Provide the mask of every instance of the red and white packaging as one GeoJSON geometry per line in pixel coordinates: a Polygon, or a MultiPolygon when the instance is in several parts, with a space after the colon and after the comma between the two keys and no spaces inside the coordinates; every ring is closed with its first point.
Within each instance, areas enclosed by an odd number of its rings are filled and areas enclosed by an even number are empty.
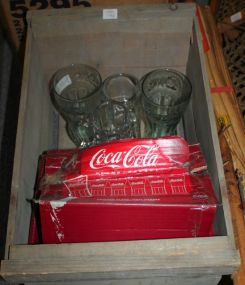
{"type": "Polygon", "coordinates": [[[177,136],[170,136],[156,139],[129,139],[111,142],[99,145],[83,150],[79,149],[50,151],[41,156],[40,163],[36,202],[39,206],[42,237],[43,243],[50,243],[127,240],[165,238],[208,236],[213,234],[213,221],[217,204],[212,185],[202,153],[198,144],[189,146],[185,140],[177,136]]]}

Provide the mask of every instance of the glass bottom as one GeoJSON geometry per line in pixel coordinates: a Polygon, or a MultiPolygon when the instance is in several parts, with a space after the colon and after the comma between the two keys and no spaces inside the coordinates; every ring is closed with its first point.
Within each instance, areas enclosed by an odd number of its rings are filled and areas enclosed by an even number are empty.
{"type": "Polygon", "coordinates": [[[145,133],[144,137],[151,137],[155,138],[165,136],[172,135],[176,135],[177,133],[177,124],[173,125],[169,125],[161,123],[150,123],[147,127],[145,131],[145,133]]]}

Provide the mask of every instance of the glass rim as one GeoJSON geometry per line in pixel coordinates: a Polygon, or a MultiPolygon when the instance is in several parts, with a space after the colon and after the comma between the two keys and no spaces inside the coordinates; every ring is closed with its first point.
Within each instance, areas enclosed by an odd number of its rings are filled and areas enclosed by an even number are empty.
{"type": "Polygon", "coordinates": [[[190,99],[192,92],[192,85],[188,77],[180,71],[168,68],[158,68],[160,69],[155,69],[151,71],[144,75],[141,79],[141,90],[144,98],[154,106],[161,107],[177,106],[180,105],[184,104],[190,99]],[[150,99],[146,94],[143,87],[144,83],[149,75],[160,71],[168,71],[172,72],[176,74],[182,79],[181,77],[183,77],[186,81],[188,85],[189,89],[188,95],[186,99],[182,102],[178,104],[168,105],[161,105],[157,104],[151,100],[150,99]]]}
{"type": "MultiPolygon", "coordinates": [[[[118,73],[112,74],[105,78],[104,82],[102,84],[102,91],[106,98],[114,102],[121,103],[121,104],[125,101],[122,101],[116,100],[107,95],[106,88],[111,80],[116,78],[119,77],[123,78],[124,77],[129,79],[133,82],[135,87],[139,86],[139,79],[135,76],[131,74],[122,72],[123,73],[118,73]]],[[[134,96],[129,97],[128,101],[130,101],[137,97],[137,92],[136,92],[132,95],[134,96]]]]}
{"type": "Polygon", "coordinates": [[[95,109],[95,113],[96,113],[102,108],[107,105],[111,105],[112,104],[117,105],[123,108],[126,113],[127,111],[127,110],[123,104],[117,101],[114,102],[113,100],[104,100],[106,101],[102,101],[95,109]]]}
{"type": "Polygon", "coordinates": [[[102,79],[100,74],[98,70],[95,68],[87,64],[77,63],[73,63],[71,64],[58,69],[53,75],[50,81],[50,88],[51,92],[54,92],[57,96],[61,98],[65,101],[70,102],[81,102],[85,100],[94,94],[98,92],[102,85],[102,79]],[[74,67],[78,67],[80,66],[87,67],[92,70],[96,72],[99,78],[99,84],[97,88],[92,92],[87,95],[81,99],[75,100],[73,100],[66,98],[60,94],[58,94],[54,86],[54,82],[59,73],[60,73],[66,69],[69,68],[74,67]]]}

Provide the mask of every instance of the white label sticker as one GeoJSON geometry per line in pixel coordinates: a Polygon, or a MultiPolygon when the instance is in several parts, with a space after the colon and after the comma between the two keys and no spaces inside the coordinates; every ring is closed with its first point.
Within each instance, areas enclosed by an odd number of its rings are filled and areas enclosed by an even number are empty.
{"type": "Polygon", "coordinates": [[[72,84],[72,83],[71,79],[69,75],[65,75],[56,85],[55,88],[56,92],[60,95],[63,90],[68,86],[72,84]]]}
{"type": "Polygon", "coordinates": [[[239,12],[237,13],[236,13],[230,17],[231,22],[233,23],[238,21],[242,19],[242,14],[243,13],[239,12]]]}
{"type": "Polygon", "coordinates": [[[103,19],[117,19],[118,17],[118,9],[103,9],[103,19]]]}

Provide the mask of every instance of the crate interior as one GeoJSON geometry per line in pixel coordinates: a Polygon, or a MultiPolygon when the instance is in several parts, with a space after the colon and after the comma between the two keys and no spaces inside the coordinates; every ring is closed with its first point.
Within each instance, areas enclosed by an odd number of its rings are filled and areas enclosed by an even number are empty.
{"type": "Polygon", "coordinates": [[[220,206],[218,208],[215,230],[217,235],[226,235],[226,229],[220,192],[220,182],[223,178],[222,173],[219,169],[220,158],[214,143],[217,143],[217,138],[213,139],[212,126],[215,122],[213,117],[209,114],[210,104],[206,97],[201,65],[200,48],[197,42],[200,38],[194,19],[194,5],[180,5],[177,11],[169,11],[168,6],[162,5],[161,10],[156,8],[147,10],[139,7],[131,11],[120,7],[118,20],[102,20],[102,9],[94,9],[72,15],[70,11],[59,17],[51,14],[46,16],[44,12],[32,12],[30,19],[30,27],[26,54],[25,73],[23,79],[22,99],[20,113],[25,127],[22,131],[21,140],[19,160],[19,174],[15,175],[13,185],[19,188],[14,240],[16,244],[27,244],[31,210],[31,206],[27,199],[32,199],[36,176],[38,157],[43,151],[51,149],[64,148],[73,146],[66,134],[63,121],[59,117],[50,100],[49,91],[49,81],[55,70],[72,63],[84,63],[95,67],[101,74],[103,79],[111,73],[126,72],[140,77],[147,72],[156,68],[166,67],[179,70],[187,74],[193,86],[192,99],[183,118],[184,136],[191,143],[200,142],[205,156],[220,206]]]}

